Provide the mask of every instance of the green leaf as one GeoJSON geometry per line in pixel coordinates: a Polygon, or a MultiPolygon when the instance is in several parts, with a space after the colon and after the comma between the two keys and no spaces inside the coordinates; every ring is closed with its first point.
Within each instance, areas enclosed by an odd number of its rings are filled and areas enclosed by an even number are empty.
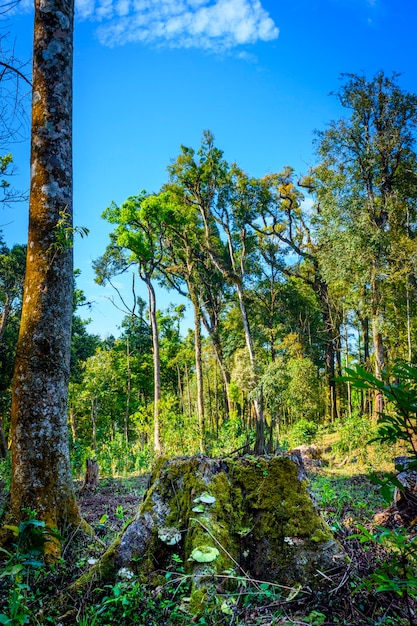
{"type": "Polygon", "coordinates": [[[21,573],[25,569],[23,565],[21,564],[16,564],[12,566],[7,566],[0,575],[0,579],[6,576],[15,577],[21,573]]]}

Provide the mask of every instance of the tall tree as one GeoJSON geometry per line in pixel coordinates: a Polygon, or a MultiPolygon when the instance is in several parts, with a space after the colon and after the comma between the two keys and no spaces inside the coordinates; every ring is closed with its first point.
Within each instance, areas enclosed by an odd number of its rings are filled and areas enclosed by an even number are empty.
{"type": "MultiPolygon", "coordinates": [[[[214,144],[214,138],[210,132],[206,131],[200,148],[197,153],[193,149],[182,146],[182,152],[169,169],[172,182],[182,188],[184,203],[193,205],[199,210],[203,224],[204,234],[204,246],[215,268],[235,290],[238,298],[246,345],[252,370],[256,378],[258,369],[245,296],[245,283],[250,257],[255,249],[250,223],[252,212],[259,210],[259,205],[262,201],[262,187],[255,179],[251,179],[236,166],[231,167],[223,158],[223,154],[214,144]]],[[[265,450],[264,421],[262,399],[256,394],[253,401],[256,415],[256,435],[255,452],[262,454],[265,450]]]]}
{"type": "Polygon", "coordinates": [[[5,433],[5,412],[10,413],[10,389],[18,331],[19,327],[25,269],[26,247],[21,245],[16,245],[10,250],[0,238],[0,458],[7,456],[7,447],[5,433]]]}
{"type": "Polygon", "coordinates": [[[198,291],[198,269],[202,253],[201,248],[201,226],[198,212],[194,207],[181,203],[181,199],[178,189],[171,188],[167,191],[147,198],[148,207],[153,206],[154,214],[158,216],[160,224],[160,229],[163,234],[164,247],[167,257],[165,263],[164,274],[169,285],[191,300],[194,316],[194,332],[195,366],[197,389],[197,412],[199,427],[199,450],[204,451],[205,425],[203,387],[202,346],[201,323],[202,316],[201,303],[198,291]]]}
{"type": "MultiPolygon", "coordinates": [[[[348,74],[344,76],[345,82],[336,95],[349,116],[333,122],[327,130],[318,134],[318,154],[323,160],[321,167],[338,176],[350,201],[344,205],[361,227],[363,240],[367,247],[369,268],[367,282],[369,286],[370,314],[376,377],[380,379],[382,371],[386,365],[386,348],[384,340],[384,285],[392,260],[393,244],[396,236],[405,231],[416,218],[417,180],[415,143],[417,124],[417,95],[405,92],[399,87],[396,73],[389,78],[379,71],[370,81],[365,76],[348,74]]],[[[380,412],[383,408],[383,395],[377,392],[375,411],[380,412]]],[[[322,200],[326,199],[327,189],[321,185],[320,193],[322,200]]]]}
{"type": "Polygon", "coordinates": [[[294,173],[291,167],[287,167],[281,172],[268,175],[264,177],[263,181],[269,192],[271,201],[264,203],[259,228],[263,237],[268,235],[280,243],[284,250],[292,255],[296,254],[295,263],[288,263],[283,267],[283,271],[287,276],[296,277],[311,287],[319,300],[324,331],[325,357],[325,367],[329,396],[328,400],[329,412],[333,420],[337,416],[336,387],[334,379],[335,375],[335,357],[336,353],[335,338],[338,334],[338,330],[333,313],[333,303],[328,284],[321,271],[319,260],[319,250],[320,244],[317,240],[311,221],[311,216],[303,209],[302,202],[303,197],[294,181],[294,173]]]}
{"type": "Polygon", "coordinates": [[[103,217],[116,226],[115,230],[111,235],[111,243],[107,248],[105,254],[95,262],[97,281],[103,285],[110,276],[123,272],[132,265],[136,267],[139,275],[146,285],[148,292],[149,318],[152,332],[154,379],[154,447],[157,454],[162,452],[159,424],[161,394],[160,347],[155,289],[153,284],[157,273],[162,267],[164,253],[162,225],[159,219],[157,207],[152,201],[147,202],[148,195],[144,191],[140,195],[129,197],[120,207],[113,202],[103,213],[103,217]]]}
{"type": "MultiPolygon", "coordinates": [[[[67,419],[67,403],[70,363],[71,328],[73,307],[72,210],[72,97],[73,19],[74,11],[73,0],[51,0],[47,4],[36,0],[34,35],[30,210],[28,246],[22,315],[14,375],[12,409],[12,458],[11,517],[18,522],[31,510],[50,527],[57,528],[69,523],[79,524],[81,520],[74,494],[69,455],[67,419]]],[[[60,543],[56,538],[45,545],[45,551],[54,559],[60,554],[60,543]]]]}

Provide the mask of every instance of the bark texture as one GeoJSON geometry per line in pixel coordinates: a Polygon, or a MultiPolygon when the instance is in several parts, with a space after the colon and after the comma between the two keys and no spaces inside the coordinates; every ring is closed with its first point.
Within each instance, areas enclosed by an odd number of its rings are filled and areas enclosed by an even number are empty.
{"type": "Polygon", "coordinates": [[[24,514],[23,509],[35,510],[38,517],[53,527],[60,527],[63,523],[80,521],[73,490],[68,447],[67,412],[73,294],[72,227],[72,100],[73,0],[35,0],[31,165],[30,210],[26,273],[21,323],[14,375],[12,409],[12,466],[11,515],[18,522],[24,514]]]}
{"type": "Polygon", "coordinates": [[[98,462],[93,459],[86,459],[86,469],[85,473],[82,487],[82,491],[89,490],[93,490],[97,488],[99,484],[99,469],[98,462]]]}

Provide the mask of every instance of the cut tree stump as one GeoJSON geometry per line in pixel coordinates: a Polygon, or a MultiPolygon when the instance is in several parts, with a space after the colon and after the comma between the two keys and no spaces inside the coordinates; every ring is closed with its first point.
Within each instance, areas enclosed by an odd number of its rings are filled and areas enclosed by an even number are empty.
{"type": "Polygon", "coordinates": [[[377,513],[374,517],[374,522],[379,525],[391,528],[400,526],[405,527],[414,527],[417,520],[417,468],[416,470],[417,459],[401,456],[394,459],[395,468],[398,472],[395,477],[397,484],[395,487],[393,497],[394,502],[382,512],[377,513]]]}
{"type": "Polygon", "coordinates": [[[171,570],[175,560],[181,559],[186,574],[192,580],[189,607],[190,614],[197,615],[224,590],[243,577],[250,581],[270,581],[295,589],[306,586],[311,590],[338,584],[337,573],[343,570],[346,563],[345,553],[316,509],[309,494],[300,456],[248,457],[217,459],[203,457],[159,459],[152,474],[150,484],[138,513],[119,538],[107,551],[93,568],[72,585],[71,591],[78,592],[123,577],[139,576],[148,585],[160,586],[164,571],[171,570]]]}
{"type": "Polygon", "coordinates": [[[82,487],[81,491],[92,490],[98,487],[99,483],[99,469],[98,462],[93,459],[86,459],[86,470],[82,487]]]}

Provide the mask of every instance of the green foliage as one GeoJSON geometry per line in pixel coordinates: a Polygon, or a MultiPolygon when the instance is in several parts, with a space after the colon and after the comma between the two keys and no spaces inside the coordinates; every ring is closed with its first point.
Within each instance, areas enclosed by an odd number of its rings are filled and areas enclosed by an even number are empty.
{"type": "Polygon", "coordinates": [[[318,505],[334,532],[340,531],[346,515],[354,517],[364,523],[372,521],[375,510],[384,506],[385,502],[378,486],[373,482],[371,477],[350,477],[334,475],[327,476],[316,473],[311,476],[311,487],[318,505]]]}
{"type": "MultiPolygon", "coordinates": [[[[13,163],[13,156],[9,153],[4,155],[0,156],[0,175],[5,176],[10,175],[10,169],[13,163]]],[[[0,187],[3,189],[9,188],[10,184],[7,180],[3,179],[0,183],[0,187]]]]}
{"type": "MultiPolygon", "coordinates": [[[[376,390],[383,394],[392,409],[390,413],[384,411],[378,418],[378,430],[373,440],[391,444],[399,441],[408,445],[408,450],[417,461],[417,452],[415,439],[417,432],[417,369],[405,363],[398,362],[393,368],[390,376],[385,372],[382,381],[362,368],[348,369],[346,379],[358,388],[376,390]]],[[[374,532],[359,524],[359,533],[353,536],[364,544],[375,544],[383,546],[389,557],[379,565],[368,578],[367,583],[378,592],[392,592],[404,598],[411,626],[415,623],[410,602],[417,597],[417,537],[410,537],[409,531],[400,528],[392,529],[380,527],[374,532]]],[[[395,477],[388,476],[385,480],[374,480],[381,484],[387,498],[390,496],[388,486],[392,484],[403,490],[403,487],[395,477]]]]}
{"type": "Polygon", "coordinates": [[[378,527],[373,531],[368,530],[364,525],[357,525],[360,532],[350,537],[358,539],[363,544],[380,546],[385,550],[386,556],[364,582],[364,584],[378,593],[383,592],[395,593],[404,600],[409,618],[410,626],[415,625],[411,602],[417,598],[417,536],[410,537],[410,533],[404,528],[389,529],[382,527],[378,527]]]}
{"type": "Polygon", "coordinates": [[[13,553],[0,547],[0,553],[6,557],[6,563],[0,575],[0,579],[8,579],[8,595],[6,603],[3,607],[4,612],[0,612],[0,624],[15,626],[32,623],[32,613],[29,603],[34,600],[35,593],[31,586],[34,573],[39,572],[44,566],[43,556],[45,543],[58,536],[57,532],[53,529],[48,528],[44,521],[36,519],[34,511],[26,511],[28,518],[17,526],[5,525],[4,528],[12,531],[16,539],[13,553]]]}
{"type": "MultiPolygon", "coordinates": [[[[4,203],[6,205],[27,200],[27,193],[13,188],[10,181],[11,177],[16,174],[13,162],[13,157],[11,153],[8,153],[0,155],[0,203],[4,203]]],[[[13,121],[14,113],[12,113],[10,117],[6,112],[6,116],[10,118],[5,122],[4,114],[7,108],[7,105],[2,107],[2,131],[5,130],[5,126],[9,121],[13,126],[13,121]]],[[[15,99],[15,96],[11,96],[12,100],[10,109],[15,112],[19,105],[15,99]]],[[[8,129],[6,132],[9,141],[12,140],[15,131],[8,129]]],[[[8,97],[4,90],[2,90],[1,95],[3,104],[4,103],[4,99],[8,97]]],[[[3,146],[5,137],[3,135],[3,146]]],[[[14,91],[12,89],[9,95],[14,91]]]]}
{"type": "Polygon", "coordinates": [[[106,592],[99,603],[86,612],[76,623],[91,626],[104,626],[115,623],[125,626],[164,626],[183,626],[189,618],[187,611],[187,604],[181,604],[189,590],[189,579],[182,573],[174,570],[165,572],[165,580],[156,593],[150,590],[130,572],[126,571],[125,577],[114,585],[105,587],[106,592]]]}
{"type": "Polygon", "coordinates": [[[359,414],[355,414],[338,424],[337,431],[339,435],[339,439],[334,446],[335,451],[342,454],[348,454],[355,450],[360,456],[363,461],[366,458],[367,452],[366,446],[375,433],[375,423],[370,420],[367,416],[363,416],[359,414]]]}
{"type": "Polygon", "coordinates": [[[348,381],[355,387],[359,389],[367,389],[381,392],[388,402],[388,408],[393,409],[389,412],[385,411],[378,416],[378,431],[372,440],[391,444],[402,442],[408,445],[408,451],[417,458],[417,445],[416,441],[417,433],[417,368],[402,362],[397,362],[389,373],[384,371],[382,381],[359,365],[352,369],[346,368],[347,375],[341,380],[348,381]]]}
{"type": "Polygon", "coordinates": [[[283,421],[287,419],[291,422],[302,420],[310,422],[317,421],[324,411],[323,395],[317,368],[310,358],[302,356],[302,345],[298,342],[295,334],[289,334],[282,342],[280,348],[281,354],[271,363],[267,365],[261,379],[261,383],[267,408],[271,414],[276,415],[283,421]]]}
{"type": "Polygon", "coordinates": [[[83,477],[85,470],[86,460],[93,458],[98,462],[101,476],[125,476],[136,473],[141,473],[148,470],[154,457],[149,445],[142,446],[139,441],[133,444],[127,444],[122,433],[116,433],[112,438],[106,441],[104,439],[96,450],[77,442],[73,443],[71,447],[71,461],[74,477],[79,479],[83,477]]]}
{"type": "Polygon", "coordinates": [[[288,371],[289,381],[287,391],[287,404],[290,408],[293,419],[303,418],[307,420],[317,420],[318,416],[323,414],[323,402],[317,368],[309,358],[303,357],[297,357],[288,359],[288,371]]]}
{"type": "Polygon", "coordinates": [[[291,441],[293,445],[311,444],[317,437],[319,428],[317,423],[310,420],[304,419],[300,419],[291,429],[289,436],[291,441]]]}
{"type": "Polygon", "coordinates": [[[227,420],[222,421],[218,430],[216,436],[212,435],[208,442],[208,447],[212,456],[221,456],[235,450],[241,449],[245,446],[251,447],[255,438],[255,434],[253,430],[245,428],[241,418],[236,411],[231,411],[227,420]]]}

